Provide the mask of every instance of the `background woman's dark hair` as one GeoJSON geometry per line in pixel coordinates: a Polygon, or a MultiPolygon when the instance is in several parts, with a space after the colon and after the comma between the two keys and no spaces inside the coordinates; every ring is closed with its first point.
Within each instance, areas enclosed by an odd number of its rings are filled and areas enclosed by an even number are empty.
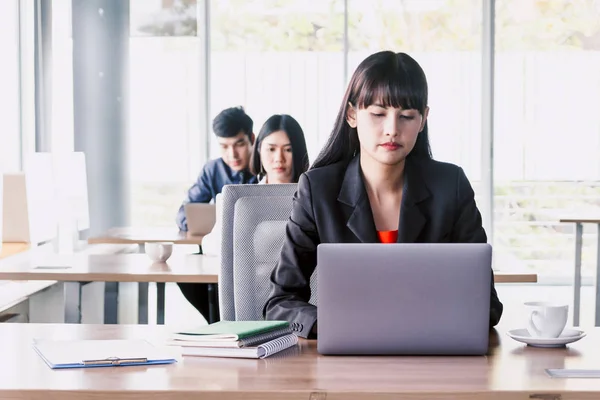
{"type": "MultiPolygon", "coordinates": [[[[339,110],[331,135],[311,168],[316,168],[339,162],[348,162],[361,150],[356,128],[351,128],[347,122],[347,115],[350,104],[359,108],[364,108],[376,103],[397,108],[416,109],[423,115],[428,103],[428,89],[425,73],[416,61],[406,53],[395,53],[391,51],[382,51],[369,56],[358,66],[351,79],[339,110]]],[[[409,153],[408,158],[432,158],[428,137],[427,122],[419,134],[414,149],[409,153]]]]}
{"type": "Polygon", "coordinates": [[[260,147],[264,139],[271,134],[277,131],[285,131],[288,137],[292,148],[292,162],[293,166],[292,177],[292,182],[297,183],[300,176],[303,173],[309,168],[309,161],[305,137],[302,129],[300,125],[292,116],[285,114],[271,116],[263,125],[259,133],[254,146],[250,162],[250,169],[253,174],[262,178],[262,164],[260,156],[260,147]]]}

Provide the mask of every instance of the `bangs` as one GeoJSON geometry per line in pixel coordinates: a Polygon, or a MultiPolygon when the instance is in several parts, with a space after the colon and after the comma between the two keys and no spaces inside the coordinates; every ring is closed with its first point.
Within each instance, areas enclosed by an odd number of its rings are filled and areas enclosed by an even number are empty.
{"type": "Polygon", "coordinates": [[[397,62],[377,65],[375,68],[371,68],[368,73],[358,77],[358,83],[355,87],[357,92],[351,102],[360,108],[365,108],[373,104],[377,104],[387,107],[418,110],[422,115],[427,107],[427,83],[424,73],[420,67],[416,70],[398,60],[394,60],[397,62]]]}

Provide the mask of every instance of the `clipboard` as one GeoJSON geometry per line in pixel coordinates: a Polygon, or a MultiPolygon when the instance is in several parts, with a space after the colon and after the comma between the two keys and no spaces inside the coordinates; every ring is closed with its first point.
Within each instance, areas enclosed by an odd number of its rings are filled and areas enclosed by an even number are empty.
{"type": "Polygon", "coordinates": [[[171,364],[177,362],[172,350],[166,346],[158,347],[145,340],[35,340],[32,347],[51,369],[129,366],[171,364]]]}
{"type": "Polygon", "coordinates": [[[553,378],[596,378],[596,379],[600,378],[600,370],[596,369],[545,369],[546,373],[553,378]]]}

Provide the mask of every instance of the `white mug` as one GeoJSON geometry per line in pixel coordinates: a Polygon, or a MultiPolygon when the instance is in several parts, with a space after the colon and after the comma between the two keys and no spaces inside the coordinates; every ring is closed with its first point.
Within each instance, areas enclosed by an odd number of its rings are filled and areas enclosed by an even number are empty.
{"type": "Polygon", "coordinates": [[[545,338],[556,338],[560,336],[566,325],[568,314],[568,305],[545,302],[526,302],[525,306],[528,312],[528,323],[527,330],[532,337],[545,338]]]}
{"type": "Polygon", "coordinates": [[[173,242],[148,242],[144,244],[145,248],[145,252],[152,261],[157,262],[164,262],[171,256],[173,249],[173,242]]]}

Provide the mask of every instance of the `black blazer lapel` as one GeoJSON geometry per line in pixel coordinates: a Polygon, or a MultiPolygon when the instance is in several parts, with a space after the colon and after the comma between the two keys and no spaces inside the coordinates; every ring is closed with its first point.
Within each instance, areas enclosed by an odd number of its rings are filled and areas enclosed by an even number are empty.
{"type": "Polygon", "coordinates": [[[426,224],[427,220],[420,208],[419,204],[431,195],[419,171],[419,166],[415,165],[418,161],[407,160],[405,166],[405,179],[403,191],[403,197],[400,215],[398,240],[397,243],[412,243],[416,241],[426,224]]]}
{"type": "Polygon", "coordinates": [[[376,229],[371,208],[361,175],[359,159],[357,155],[349,164],[346,170],[343,182],[337,200],[342,203],[348,206],[348,217],[346,225],[355,236],[363,243],[378,243],[376,229]]]}

